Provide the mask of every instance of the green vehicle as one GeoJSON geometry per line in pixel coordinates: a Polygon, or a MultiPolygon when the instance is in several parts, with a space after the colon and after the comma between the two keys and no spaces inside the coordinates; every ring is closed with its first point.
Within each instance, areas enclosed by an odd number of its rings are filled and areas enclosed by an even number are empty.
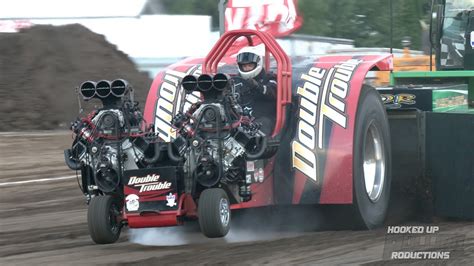
{"type": "Polygon", "coordinates": [[[436,56],[436,71],[420,72],[392,72],[391,77],[391,87],[378,89],[387,108],[391,128],[393,159],[394,196],[392,203],[402,209],[414,203],[418,207],[415,211],[419,214],[423,213],[427,216],[432,214],[436,216],[473,219],[474,213],[474,119],[474,0],[433,0],[430,38],[431,44],[436,56]],[[408,192],[412,197],[400,197],[408,192]]]}

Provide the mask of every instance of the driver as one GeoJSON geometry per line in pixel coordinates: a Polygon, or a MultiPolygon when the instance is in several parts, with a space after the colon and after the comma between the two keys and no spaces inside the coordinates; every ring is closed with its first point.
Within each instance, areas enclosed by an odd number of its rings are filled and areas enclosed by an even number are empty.
{"type": "Polygon", "coordinates": [[[267,135],[271,135],[275,121],[276,97],[276,88],[277,90],[276,76],[272,73],[266,73],[266,72],[263,66],[264,58],[261,47],[255,46],[249,46],[241,49],[237,55],[237,59],[239,75],[244,81],[243,87],[240,93],[242,107],[250,107],[252,110],[252,116],[256,117],[255,121],[262,124],[261,131],[267,135]]]}

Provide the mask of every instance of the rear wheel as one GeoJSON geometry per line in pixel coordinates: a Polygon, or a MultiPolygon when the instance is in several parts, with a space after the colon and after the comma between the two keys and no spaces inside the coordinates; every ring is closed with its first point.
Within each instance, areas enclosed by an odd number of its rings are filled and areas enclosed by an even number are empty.
{"type": "Polygon", "coordinates": [[[391,157],[390,134],[387,115],[383,104],[377,91],[369,86],[364,86],[361,93],[355,127],[354,153],[353,200],[353,208],[356,214],[356,227],[372,229],[382,225],[386,216],[390,194],[391,174],[391,157]]]}
{"type": "Polygon", "coordinates": [[[199,199],[198,208],[199,223],[202,233],[206,236],[210,238],[214,238],[221,237],[225,236],[228,232],[230,228],[231,213],[230,208],[230,203],[227,195],[223,189],[217,188],[210,188],[212,189],[207,189],[202,192],[199,199]]]}
{"type": "Polygon", "coordinates": [[[87,218],[88,216],[88,226],[90,235],[93,241],[98,244],[108,244],[116,242],[120,235],[121,230],[120,217],[120,203],[118,199],[109,195],[97,196],[92,198],[89,204],[87,218]]]}

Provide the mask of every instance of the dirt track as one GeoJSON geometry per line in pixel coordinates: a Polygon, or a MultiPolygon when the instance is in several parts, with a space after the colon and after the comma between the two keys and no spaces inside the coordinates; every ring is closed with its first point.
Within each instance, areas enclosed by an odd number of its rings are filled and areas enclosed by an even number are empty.
{"type": "MultiPolygon", "coordinates": [[[[185,227],[144,230],[124,230],[120,242],[112,245],[95,245],[89,238],[86,221],[86,205],[74,178],[41,182],[10,184],[5,183],[53,177],[67,177],[75,174],[64,167],[61,151],[70,143],[70,135],[65,132],[42,132],[19,137],[14,134],[0,132],[0,265],[75,264],[130,264],[134,265],[179,264],[264,264],[305,264],[382,263],[385,241],[387,236],[384,229],[372,231],[327,231],[305,232],[303,231],[319,226],[317,215],[298,217],[299,213],[294,213],[294,218],[312,226],[302,226],[299,230],[274,225],[271,229],[267,224],[276,224],[274,216],[253,217],[258,213],[249,214],[253,219],[241,217],[238,229],[233,229],[226,239],[207,239],[200,234],[198,227],[195,223],[185,227]],[[144,246],[130,241],[145,243],[153,242],[156,246],[144,246]]],[[[454,250],[449,260],[439,260],[423,261],[430,264],[436,263],[457,265],[474,263],[474,222],[444,222],[432,224],[438,226],[441,232],[454,236],[462,236],[464,241],[460,244],[449,241],[438,242],[428,250],[440,251],[454,250]]],[[[384,263],[399,263],[402,261],[392,260],[384,263]]],[[[418,259],[410,263],[421,263],[418,259]]]]}

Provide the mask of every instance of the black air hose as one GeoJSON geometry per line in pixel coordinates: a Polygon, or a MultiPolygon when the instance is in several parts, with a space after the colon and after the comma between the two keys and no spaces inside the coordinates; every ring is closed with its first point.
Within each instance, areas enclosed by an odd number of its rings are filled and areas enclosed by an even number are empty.
{"type": "Polygon", "coordinates": [[[255,160],[259,159],[263,155],[266,150],[268,146],[268,138],[266,137],[264,137],[262,142],[261,147],[259,151],[253,154],[247,153],[246,157],[251,160],[255,160]]]}
{"type": "Polygon", "coordinates": [[[153,164],[157,162],[161,159],[161,146],[159,142],[155,142],[154,149],[154,156],[150,158],[147,158],[145,155],[144,159],[143,159],[146,164],[153,164]]]}
{"type": "Polygon", "coordinates": [[[175,155],[173,151],[173,146],[172,142],[169,142],[168,145],[168,152],[167,150],[168,156],[171,160],[177,162],[179,162],[183,159],[180,157],[175,155]]]}
{"type": "Polygon", "coordinates": [[[79,170],[81,166],[80,163],[76,162],[72,157],[71,155],[71,151],[70,149],[66,149],[65,151],[64,149],[64,157],[66,165],[72,170],[79,170]]]}

